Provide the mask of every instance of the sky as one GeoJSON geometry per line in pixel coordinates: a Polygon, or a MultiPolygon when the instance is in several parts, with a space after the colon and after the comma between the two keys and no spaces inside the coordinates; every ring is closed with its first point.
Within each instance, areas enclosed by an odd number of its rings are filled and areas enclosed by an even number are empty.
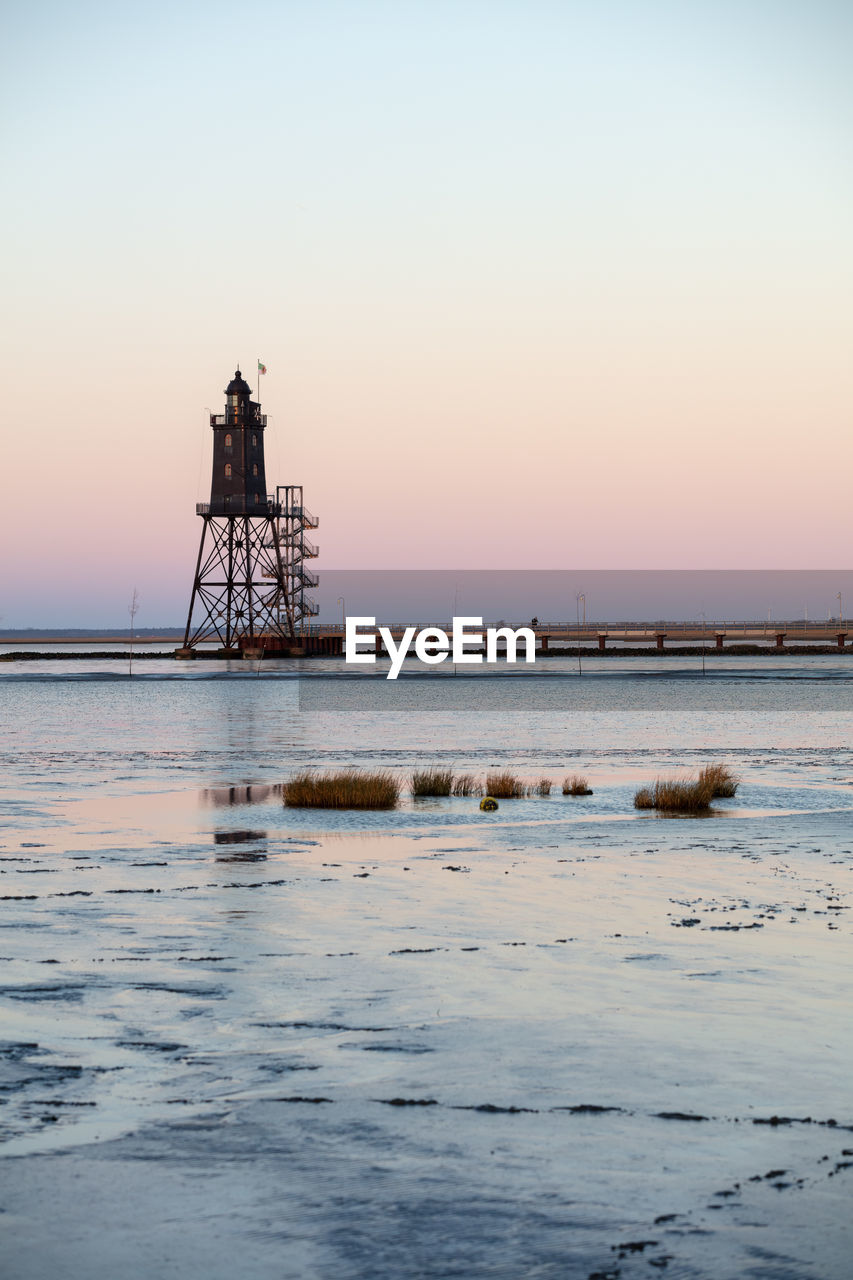
{"type": "Polygon", "coordinates": [[[262,359],[268,482],[304,484],[306,504],[320,516],[318,569],[840,569],[850,565],[851,372],[853,6],[842,0],[282,0],[74,3],[34,0],[6,12],[0,66],[4,192],[0,213],[2,427],[0,625],[123,625],[134,586],[141,596],[140,627],[184,621],[201,527],[194,505],[210,491],[210,411],[221,411],[224,388],[239,364],[254,389],[262,359]]]}

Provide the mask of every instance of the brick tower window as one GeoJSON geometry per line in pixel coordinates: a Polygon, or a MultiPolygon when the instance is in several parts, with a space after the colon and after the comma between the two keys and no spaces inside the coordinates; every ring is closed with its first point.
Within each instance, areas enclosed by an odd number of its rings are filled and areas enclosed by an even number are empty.
{"type": "Polygon", "coordinates": [[[253,476],[258,476],[258,464],[256,463],[254,464],[253,465],[253,476]]]}
{"type": "Polygon", "coordinates": [[[231,478],[232,474],[232,465],[229,463],[225,463],[225,478],[231,478]]]}
{"type": "Polygon", "coordinates": [[[232,445],[232,436],[230,433],[226,433],[224,440],[224,444],[226,448],[230,448],[232,445]]]}

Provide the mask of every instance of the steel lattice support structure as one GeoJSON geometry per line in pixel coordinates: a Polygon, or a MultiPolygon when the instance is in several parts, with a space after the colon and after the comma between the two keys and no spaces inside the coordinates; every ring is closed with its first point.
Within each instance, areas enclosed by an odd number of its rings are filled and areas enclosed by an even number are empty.
{"type": "Polygon", "coordinates": [[[216,639],[226,651],[269,646],[274,651],[295,642],[305,616],[316,612],[316,607],[303,596],[305,584],[316,585],[317,578],[304,569],[303,559],[316,554],[316,548],[305,544],[303,528],[316,526],[316,520],[302,510],[302,488],[285,487],[285,501],[267,496],[264,456],[264,436],[267,420],[238,369],[226,390],[225,413],[210,415],[213,442],[210,502],[195,507],[203,524],[183,646],[176,656],[191,657],[197,644],[216,639]]]}
{"type": "Polygon", "coordinates": [[[184,641],[184,648],[191,648],[202,641],[216,639],[227,649],[237,647],[241,641],[258,642],[265,634],[294,638],[295,622],[277,524],[278,510],[272,503],[267,514],[226,516],[202,513],[203,525],[184,641]]]}

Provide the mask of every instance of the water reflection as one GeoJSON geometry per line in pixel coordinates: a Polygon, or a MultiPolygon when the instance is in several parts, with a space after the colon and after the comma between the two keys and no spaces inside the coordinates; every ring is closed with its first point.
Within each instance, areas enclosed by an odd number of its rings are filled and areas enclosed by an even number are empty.
{"type": "Polygon", "coordinates": [[[215,861],[219,863],[255,863],[267,860],[266,844],[267,832],[254,830],[220,830],[213,832],[215,846],[230,846],[260,843],[260,847],[252,849],[229,849],[215,854],[215,861]]]}
{"type": "Polygon", "coordinates": [[[224,854],[217,853],[215,859],[216,863],[241,864],[253,864],[268,860],[265,852],[239,850],[236,852],[224,854]]]}
{"type": "Polygon", "coordinates": [[[214,844],[221,845],[242,844],[266,841],[267,835],[266,831],[234,829],[218,830],[214,832],[214,844]]]}
{"type": "Polygon", "coordinates": [[[206,807],[220,808],[264,803],[282,795],[283,788],[282,784],[251,784],[224,788],[207,788],[200,791],[200,803],[206,807]]]}

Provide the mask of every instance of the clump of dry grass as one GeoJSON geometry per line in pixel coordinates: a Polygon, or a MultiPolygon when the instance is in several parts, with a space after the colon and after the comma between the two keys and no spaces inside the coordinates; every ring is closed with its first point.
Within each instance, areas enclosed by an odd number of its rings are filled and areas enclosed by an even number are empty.
{"type": "Polygon", "coordinates": [[[414,772],[411,781],[411,789],[413,796],[429,797],[446,796],[474,797],[484,795],[483,784],[476,775],[466,774],[456,774],[453,770],[435,766],[414,772]]]}
{"type": "Polygon", "coordinates": [[[459,774],[454,777],[452,789],[452,795],[466,797],[470,796],[480,796],[483,792],[483,786],[477,777],[466,774],[459,774]]]}
{"type": "Polygon", "coordinates": [[[655,809],[655,798],[654,789],[649,787],[643,787],[636,792],[634,798],[634,807],[638,809],[655,809]]]}
{"type": "Polygon", "coordinates": [[[398,803],[401,783],[398,778],[387,770],[364,772],[351,768],[336,772],[317,773],[311,770],[303,770],[283,784],[283,798],[285,806],[336,809],[387,809],[395,807],[398,803]]]}
{"type": "Polygon", "coordinates": [[[713,797],[713,784],[700,776],[699,778],[677,779],[657,778],[651,787],[644,787],[637,791],[634,798],[634,806],[639,809],[654,809],[667,812],[702,812],[707,810],[713,797]]]}
{"type": "Polygon", "coordinates": [[[527,787],[527,794],[531,796],[535,795],[542,796],[549,796],[551,791],[552,785],[551,781],[548,777],[543,777],[527,787]]]}
{"type": "Polygon", "coordinates": [[[527,789],[523,780],[516,775],[508,771],[486,775],[485,788],[487,796],[499,799],[521,798],[526,795],[527,789]]]}
{"type": "Polygon", "coordinates": [[[574,774],[565,777],[562,784],[562,795],[580,796],[593,794],[588,784],[588,780],[584,775],[574,774]]]}
{"type": "Polygon", "coordinates": [[[411,791],[413,796],[424,797],[451,796],[453,790],[454,780],[453,770],[439,767],[430,767],[413,772],[411,782],[411,791]]]}
{"type": "Polygon", "coordinates": [[[741,779],[725,763],[714,763],[703,768],[698,775],[698,780],[712,787],[712,798],[730,798],[735,796],[741,779]]]}

